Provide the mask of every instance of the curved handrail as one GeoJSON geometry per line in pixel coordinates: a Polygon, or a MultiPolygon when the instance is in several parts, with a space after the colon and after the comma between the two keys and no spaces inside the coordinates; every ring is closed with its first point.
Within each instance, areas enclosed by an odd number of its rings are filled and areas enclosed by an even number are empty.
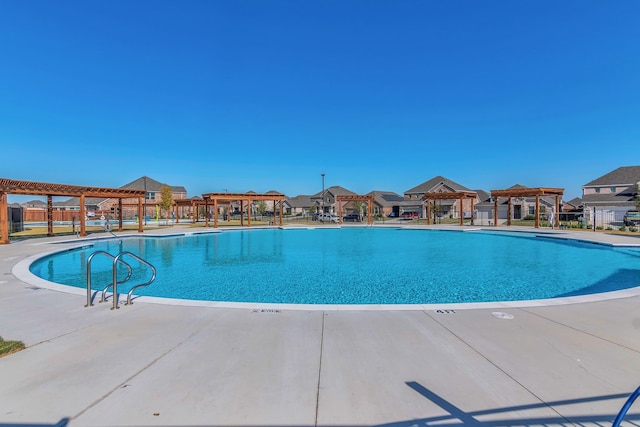
{"type": "MultiPolygon", "coordinates": [[[[115,256],[103,250],[99,250],[91,254],[87,259],[86,265],[87,267],[87,277],[86,281],[87,293],[87,303],[85,307],[93,306],[91,299],[91,262],[94,257],[99,254],[105,255],[113,259],[117,258],[115,256]]],[[[125,265],[128,270],[128,274],[126,278],[122,281],[120,283],[127,281],[132,275],[132,269],[130,265],[124,261],[120,260],[119,262],[125,265]]],[[[106,287],[102,292],[102,298],[100,302],[107,300],[105,298],[106,290],[113,285],[111,284],[106,287]]]]}
{"type": "Polygon", "coordinates": [[[150,285],[155,280],[156,274],[156,270],[154,266],[138,256],[128,251],[123,251],[116,256],[113,261],[113,305],[112,309],[118,309],[118,301],[117,284],[118,286],[117,277],[117,271],[116,266],[118,261],[119,263],[121,257],[127,255],[135,259],[142,264],[144,264],[151,268],[152,272],[152,276],[150,280],[142,284],[137,285],[132,287],[128,293],[126,305],[132,305],[131,298],[133,291],[141,287],[150,285]]]}
{"type": "Polygon", "coordinates": [[[611,427],[619,427],[624,418],[631,406],[640,395],[640,387],[638,387],[629,397],[621,409],[613,423],[611,427]]]}

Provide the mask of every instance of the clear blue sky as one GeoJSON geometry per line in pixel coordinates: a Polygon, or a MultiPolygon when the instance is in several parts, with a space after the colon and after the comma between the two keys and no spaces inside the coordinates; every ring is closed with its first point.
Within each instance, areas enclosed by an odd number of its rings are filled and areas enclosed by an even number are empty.
{"type": "Polygon", "coordinates": [[[0,1],[0,177],[91,186],[118,187],[145,175],[169,184],[186,186],[189,196],[218,191],[243,192],[276,190],[291,196],[321,191],[321,173],[326,173],[325,186],[339,185],[357,193],[385,190],[401,193],[439,174],[472,189],[504,189],[514,184],[565,188],[565,200],[581,195],[582,185],[618,167],[640,164],[640,1],[443,1],[375,0],[83,1],[0,1]]]}

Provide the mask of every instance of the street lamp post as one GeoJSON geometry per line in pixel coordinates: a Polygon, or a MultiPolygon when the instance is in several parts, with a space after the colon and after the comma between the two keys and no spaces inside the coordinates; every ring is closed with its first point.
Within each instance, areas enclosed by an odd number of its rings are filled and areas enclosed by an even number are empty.
{"type": "Polygon", "coordinates": [[[325,174],[323,173],[321,174],[322,180],[322,212],[323,216],[325,212],[325,195],[324,184],[324,180],[325,174]]]}

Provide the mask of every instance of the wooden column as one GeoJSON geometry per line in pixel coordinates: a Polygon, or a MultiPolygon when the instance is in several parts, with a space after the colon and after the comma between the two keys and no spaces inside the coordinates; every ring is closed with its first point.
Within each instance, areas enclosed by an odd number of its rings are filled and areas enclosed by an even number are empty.
{"type": "Polygon", "coordinates": [[[560,196],[556,194],[555,203],[555,209],[554,223],[555,227],[559,228],[560,226],[560,196]]]}
{"type": "Polygon", "coordinates": [[[474,223],[474,218],[475,214],[474,207],[474,200],[472,197],[471,202],[471,224],[473,227],[474,223]]]}
{"type": "Polygon", "coordinates": [[[123,230],[123,219],[122,202],[122,198],[119,198],[118,201],[118,225],[119,223],[118,231],[122,232],[123,230]]]}
{"type": "Polygon", "coordinates": [[[464,218],[463,203],[463,199],[462,196],[459,200],[460,208],[459,214],[460,218],[460,226],[463,226],[464,224],[464,218]]]}
{"type": "Polygon", "coordinates": [[[53,212],[52,197],[51,195],[47,195],[47,225],[48,229],[47,236],[53,236],[53,212]]]}
{"type": "Polygon", "coordinates": [[[283,224],[283,199],[280,199],[279,204],[280,219],[279,224],[281,227],[283,224]]]}
{"type": "Polygon", "coordinates": [[[241,216],[240,221],[240,225],[243,226],[244,226],[244,200],[241,199],[240,202],[240,214],[241,216]]]}
{"type": "Polygon", "coordinates": [[[9,244],[9,226],[8,209],[7,194],[3,192],[0,195],[0,244],[9,244]]]}
{"type": "Polygon", "coordinates": [[[209,227],[209,220],[208,203],[208,199],[205,199],[205,227],[209,227]]]}
{"type": "Polygon", "coordinates": [[[427,201],[427,225],[431,225],[431,202],[428,198],[427,201]]]}
{"type": "Polygon", "coordinates": [[[175,203],[174,206],[174,212],[175,220],[176,224],[179,224],[179,207],[177,203],[175,203]]]}
{"type": "Polygon", "coordinates": [[[80,233],[79,235],[83,237],[87,235],[86,230],[86,222],[85,220],[86,216],[85,199],[85,195],[81,193],[80,198],[80,233]]]}
{"type": "Polygon", "coordinates": [[[192,200],[191,205],[191,211],[192,219],[192,223],[196,223],[196,217],[198,210],[198,204],[197,206],[194,200],[192,200]]]}
{"type": "Polygon", "coordinates": [[[511,226],[512,222],[512,197],[509,196],[508,199],[508,212],[507,225],[510,226],[511,226]]]}
{"type": "Polygon", "coordinates": [[[218,226],[218,207],[217,198],[214,197],[213,202],[214,200],[214,228],[217,228],[218,226]]]}
{"type": "Polygon", "coordinates": [[[374,200],[370,199],[368,201],[368,225],[372,225],[373,223],[373,201],[374,200]]]}
{"type": "Polygon", "coordinates": [[[536,195],[535,204],[535,213],[536,211],[535,220],[535,228],[539,228],[540,226],[540,196],[538,195],[536,195]]]}
{"type": "Polygon", "coordinates": [[[341,224],[343,223],[342,208],[342,203],[340,202],[338,202],[338,206],[339,222],[341,224]]]}
{"type": "Polygon", "coordinates": [[[138,232],[142,233],[143,231],[143,204],[142,197],[138,197],[138,232]]]}
{"type": "Polygon", "coordinates": [[[248,218],[247,225],[249,227],[251,227],[251,215],[252,199],[248,199],[247,202],[247,220],[248,218]]]}
{"type": "Polygon", "coordinates": [[[498,225],[498,197],[495,197],[494,200],[494,227],[497,227],[498,225]]]}

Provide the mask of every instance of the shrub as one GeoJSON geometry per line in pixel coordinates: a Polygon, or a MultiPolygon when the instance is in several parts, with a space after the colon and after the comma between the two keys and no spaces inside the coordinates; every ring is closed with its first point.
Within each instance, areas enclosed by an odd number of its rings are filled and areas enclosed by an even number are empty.
{"type": "Polygon", "coordinates": [[[603,230],[603,226],[598,226],[597,225],[596,230],[603,230]]]}
{"type": "Polygon", "coordinates": [[[629,231],[632,232],[636,232],[637,230],[637,228],[632,226],[633,227],[629,227],[629,231]]]}
{"type": "Polygon", "coordinates": [[[623,225],[619,227],[619,231],[623,231],[622,232],[626,231],[626,227],[623,225]]]}
{"type": "Polygon", "coordinates": [[[610,226],[609,226],[607,227],[606,228],[607,231],[611,231],[614,229],[610,226]]]}

